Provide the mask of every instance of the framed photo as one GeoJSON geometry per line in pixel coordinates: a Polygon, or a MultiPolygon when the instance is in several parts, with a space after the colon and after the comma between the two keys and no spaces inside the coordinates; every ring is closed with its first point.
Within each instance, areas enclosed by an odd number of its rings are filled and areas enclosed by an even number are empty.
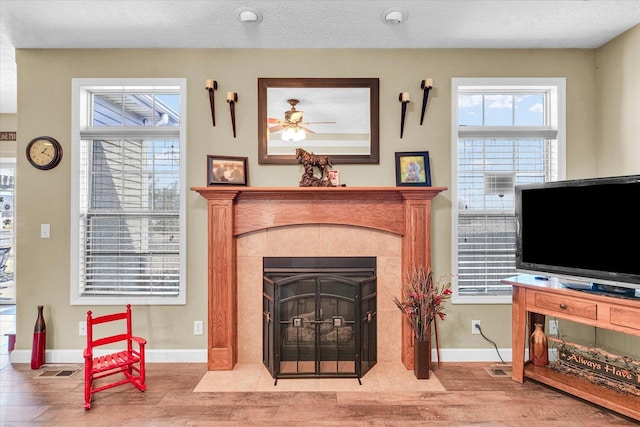
{"type": "Polygon", "coordinates": [[[420,152],[395,152],[396,176],[396,186],[431,186],[429,155],[428,151],[420,152]]]}
{"type": "Polygon", "coordinates": [[[326,173],[328,174],[328,178],[332,184],[332,185],[336,186],[340,186],[339,173],[339,171],[337,170],[330,170],[326,173]]]}
{"type": "Polygon", "coordinates": [[[237,185],[244,186],[248,185],[247,174],[247,157],[237,157],[225,156],[207,155],[207,186],[224,185],[237,185]]]}

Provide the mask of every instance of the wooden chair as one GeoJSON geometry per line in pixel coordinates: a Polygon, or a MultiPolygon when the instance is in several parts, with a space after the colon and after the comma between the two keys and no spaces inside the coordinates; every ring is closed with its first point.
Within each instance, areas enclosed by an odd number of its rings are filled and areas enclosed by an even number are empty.
{"type": "MultiPolygon", "coordinates": [[[[85,410],[90,410],[92,394],[107,389],[128,383],[132,384],[141,391],[146,391],[145,376],[145,355],[144,351],[146,340],[132,335],[131,305],[127,304],[125,312],[109,314],[94,318],[91,311],[87,311],[87,346],[84,351],[85,367],[84,391],[85,401],[85,410]],[[120,322],[114,325],[119,326],[126,321],[126,330],[119,334],[94,337],[96,325],[111,323],[109,322],[120,322]],[[114,343],[126,343],[126,348],[105,355],[95,356],[93,351],[98,347],[114,343]],[[94,384],[97,380],[121,373],[125,377],[110,383],[94,384]],[[134,349],[134,342],[138,344],[134,349]]],[[[107,328],[112,327],[106,324],[107,328]]],[[[98,327],[98,331],[103,329],[98,327]]]]}

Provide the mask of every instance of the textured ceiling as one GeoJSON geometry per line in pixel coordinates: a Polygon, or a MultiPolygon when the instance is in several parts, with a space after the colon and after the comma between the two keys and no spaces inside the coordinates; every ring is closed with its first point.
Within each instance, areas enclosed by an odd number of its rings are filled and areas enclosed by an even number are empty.
{"type": "Polygon", "coordinates": [[[599,47],[640,22],[640,0],[540,0],[536,1],[520,0],[437,0],[388,1],[370,0],[264,0],[242,1],[191,0],[125,1],[104,0],[60,1],[0,0],[0,112],[16,112],[15,48],[365,48],[594,48],[599,47]],[[241,7],[261,12],[262,20],[258,23],[243,23],[237,18],[241,7]],[[404,11],[406,18],[401,24],[386,24],[382,18],[389,9],[404,11]]]}

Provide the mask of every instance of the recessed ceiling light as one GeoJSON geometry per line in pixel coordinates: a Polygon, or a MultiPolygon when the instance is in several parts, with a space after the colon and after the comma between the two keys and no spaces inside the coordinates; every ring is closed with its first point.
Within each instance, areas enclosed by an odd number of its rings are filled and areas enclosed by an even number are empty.
{"type": "Polygon", "coordinates": [[[247,7],[243,7],[236,10],[236,14],[238,18],[241,22],[252,23],[258,23],[262,21],[262,13],[256,9],[251,8],[247,7]]]}
{"type": "Polygon", "coordinates": [[[399,24],[403,22],[407,19],[408,15],[407,11],[397,8],[391,8],[382,12],[381,17],[382,21],[388,24],[394,25],[399,24]]]}

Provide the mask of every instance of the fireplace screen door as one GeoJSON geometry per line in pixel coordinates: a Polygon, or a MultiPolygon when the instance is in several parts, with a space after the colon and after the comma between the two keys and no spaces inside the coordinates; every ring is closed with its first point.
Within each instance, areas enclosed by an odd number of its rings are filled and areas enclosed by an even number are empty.
{"type": "Polygon", "coordinates": [[[376,274],[374,257],[324,257],[320,258],[264,258],[263,301],[263,362],[275,379],[298,377],[352,377],[359,378],[375,365],[377,356],[376,325],[376,274]]]}

